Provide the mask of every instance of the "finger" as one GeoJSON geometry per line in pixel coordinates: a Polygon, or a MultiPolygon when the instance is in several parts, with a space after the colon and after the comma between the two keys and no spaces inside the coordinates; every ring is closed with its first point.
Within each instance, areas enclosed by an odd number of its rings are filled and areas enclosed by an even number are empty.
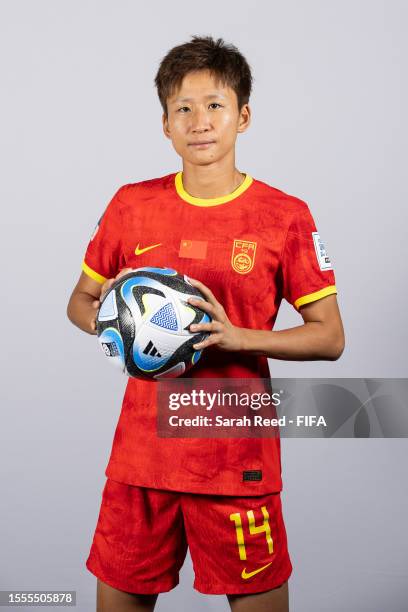
{"type": "Polygon", "coordinates": [[[201,350],[206,348],[217,343],[219,338],[219,334],[211,334],[208,338],[198,343],[194,344],[193,345],[194,350],[201,350]]]}
{"type": "Polygon", "coordinates": [[[192,298],[188,298],[188,303],[189,303],[208,313],[212,316],[215,316],[215,306],[212,304],[204,300],[200,299],[192,298]]]}
{"type": "Polygon", "coordinates": [[[196,279],[192,279],[188,277],[190,281],[194,281],[191,284],[200,290],[203,294],[210,302],[215,301],[213,302],[217,302],[217,301],[214,295],[210,289],[200,281],[196,279]]]}
{"type": "Polygon", "coordinates": [[[190,331],[195,332],[193,333],[202,332],[221,332],[222,328],[222,324],[216,321],[214,321],[209,323],[191,324],[190,327],[190,331]]]}
{"type": "Polygon", "coordinates": [[[126,274],[127,274],[132,271],[132,268],[128,267],[123,269],[116,275],[115,280],[120,278],[126,274]]]}
{"type": "Polygon", "coordinates": [[[115,279],[108,279],[104,284],[102,287],[101,295],[100,297],[100,301],[104,300],[103,299],[109,291],[111,287],[115,281],[115,279]]]}
{"type": "Polygon", "coordinates": [[[103,285],[102,288],[100,299],[100,301],[102,301],[114,283],[120,278],[133,270],[133,269],[129,267],[123,269],[113,278],[107,279],[103,285]]]}
{"type": "Polygon", "coordinates": [[[102,286],[101,293],[106,293],[106,292],[109,288],[111,285],[113,281],[113,279],[108,279],[110,280],[106,280],[102,286]]]}
{"type": "Polygon", "coordinates": [[[225,323],[226,319],[226,315],[222,305],[215,300],[215,303],[211,303],[207,301],[197,298],[188,298],[188,302],[202,310],[210,315],[212,319],[225,323]]]}

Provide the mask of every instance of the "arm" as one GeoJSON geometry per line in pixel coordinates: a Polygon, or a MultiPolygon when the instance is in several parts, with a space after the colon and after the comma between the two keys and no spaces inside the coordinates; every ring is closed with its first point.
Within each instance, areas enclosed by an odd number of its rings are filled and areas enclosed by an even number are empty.
{"type": "Polygon", "coordinates": [[[257,354],[276,359],[305,361],[306,360],[337,360],[343,352],[345,344],[344,331],[336,297],[334,294],[305,305],[300,308],[300,313],[305,324],[290,329],[275,331],[269,331],[245,329],[241,329],[242,350],[248,353],[257,354]]]}
{"type": "Polygon", "coordinates": [[[96,323],[95,321],[97,310],[99,306],[99,299],[101,294],[102,284],[92,279],[83,272],[82,272],[69,300],[67,308],[67,315],[70,321],[82,330],[90,334],[96,335],[96,323]]]}
{"type": "Polygon", "coordinates": [[[277,331],[257,330],[235,327],[229,320],[222,305],[217,301],[210,289],[197,280],[189,278],[190,282],[202,292],[207,301],[189,299],[188,301],[205,310],[212,318],[212,322],[190,326],[191,331],[208,331],[212,334],[204,341],[194,345],[195,349],[199,350],[215,344],[219,349],[229,351],[241,351],[251,354],[262,355],[271,358],[289,360],[337,360],[344,350],[344,331],[335,294],[300,307],[300,313],[304,321],[303,325],[290,329],[277,331]]]}
{"type": "Polygon", "coordinates": [[[107,279],[104,283],[100,283],[93,279],[83,272],[82,272],[76,285],[71,295],[67,308],[67,315],[70,321],[82,330],[92,335],[96,335],[96,315],[101,302],[104,296],[114,281],[131,270],[130,268],[125,268],[119,272],[115,278],[107,279]]]}
{"type": "Polygon", "coordinates": [[[104,295],[116,278],[130,268],[117,273],[121,265],[121,243],[122,227],[119,195],[122,188],[119,188],[107,206],[95,227],[87,247],[82,266],[82,272],[69,300],[67,308],[67,316],[72,323],[88,334],[96,335],[96,318],[97,312],[104,295]]]}

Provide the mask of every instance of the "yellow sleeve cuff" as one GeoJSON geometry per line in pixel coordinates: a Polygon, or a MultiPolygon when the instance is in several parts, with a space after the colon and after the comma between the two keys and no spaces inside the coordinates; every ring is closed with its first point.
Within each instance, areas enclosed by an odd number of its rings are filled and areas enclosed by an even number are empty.
{"type": "Polygon", "coordinates": [[[298,310],[302,306],[306,304],[320,299],[332,294],[336,294],[337,290],[335,285],[331,285],[320,290],[303,296],[297,299],[294,303],[295,308],[298,310]]]}
{"type": "Polygon", "coordinates": [[[99,283],[103,284],[107,279],[103,276],[93,270],[83,261],[82,264],[82,270],[91,278],[99,283]]]}

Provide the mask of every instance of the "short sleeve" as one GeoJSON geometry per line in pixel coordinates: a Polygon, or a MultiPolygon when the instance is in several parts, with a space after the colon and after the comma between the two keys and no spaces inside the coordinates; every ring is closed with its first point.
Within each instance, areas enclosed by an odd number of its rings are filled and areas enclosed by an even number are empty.
{"type": "Polygon", "coordinates": [[[302,306],[337,292],[334,273],[331,262],[316,227],[315,223],[308,206],[304,204],[302,208],[295,213],[289,226],[283,251],[282,258],[283,297],[298,310],[302,306]]]}
{"type": "Polygon", "coordinates": [[[122,226],[120,214],[120,210],[119,189],[112,198],[98,222],[89,241],[82,264],[82,270],[93,279],[100,283],[104,283],[107,278],[115,277],[120,270],[121,266],[121,238],[122,226]]]}

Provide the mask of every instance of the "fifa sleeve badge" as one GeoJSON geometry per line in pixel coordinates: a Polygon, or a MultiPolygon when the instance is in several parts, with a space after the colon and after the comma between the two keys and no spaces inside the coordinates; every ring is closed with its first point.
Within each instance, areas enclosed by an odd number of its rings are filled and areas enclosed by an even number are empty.
{"type": "Polygon", "coordinates": [[[334,269],[332,267],[331,261],[328,255],[325,247],[322,241],[318,232],[312,232],[313,241],[316,255],[319,266],[322,271],[330,270],[334,269]]]}

